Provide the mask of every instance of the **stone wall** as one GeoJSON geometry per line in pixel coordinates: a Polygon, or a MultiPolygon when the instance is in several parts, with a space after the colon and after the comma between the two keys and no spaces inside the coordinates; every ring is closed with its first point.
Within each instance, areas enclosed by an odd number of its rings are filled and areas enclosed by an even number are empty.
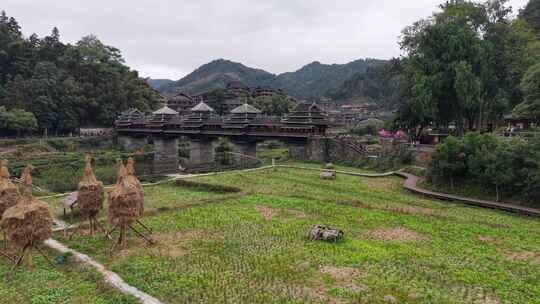
{"type": "Polygon", "coordinates": [[[366,157],[367,156],[353,149],[347,145],[335,140],[331,138],[317,137],[308,140],[307,144],[288,144],[289,152],[289,158],[297,160],[304,160],[320,162],[354,161],[356,161],[366,157]]]}
{"type": "Polygon", "coordinates": [[[179,170],[179,160],[178,143],[178,139],[174,138],[154,138],[154,159],[153,170],[154,174],[177,173],[179,170]]]}

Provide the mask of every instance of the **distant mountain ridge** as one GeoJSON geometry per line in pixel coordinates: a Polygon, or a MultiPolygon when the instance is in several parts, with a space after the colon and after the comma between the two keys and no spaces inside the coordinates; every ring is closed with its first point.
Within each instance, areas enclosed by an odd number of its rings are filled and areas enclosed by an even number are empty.
{"type": "Polygon", "coordinates": [[[147,78],[146,80],[149,85],[153,88],[157,90],[159,90],[162,86],[170,84],[174,82],[173,80],[167,79],[157,79],[147,78]]]}
{"type": "Polygon", "coordinates": [[[218,59],[201,66],[193,72],[178,81],[168,82],[155,88],[165,95],[171,95],[179,91],[191,94],[198,94],[220,88],[224,88],[229,81],[240,81],[249,87],[268,86],[277,89],[282,89],[291,96],[301,99],[324,96],[327,91],[340,87],[346,81],[358,73],[365,73],[370,67],[387,61],[376,59],[361,59],[345,64],[336,64],[328,65],[315,61],[294,72],[289,72],[276,75],[260,69],[251,68],[239,63],[223,59],[218,59]]]}

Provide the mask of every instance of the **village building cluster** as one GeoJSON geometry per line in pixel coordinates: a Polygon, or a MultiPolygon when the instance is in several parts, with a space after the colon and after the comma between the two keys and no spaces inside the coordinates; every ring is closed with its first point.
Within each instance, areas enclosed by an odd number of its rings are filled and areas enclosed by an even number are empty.
{"type": "Polygon", "coordinates": [[[262,97],[266,97],[281,96],[296,101],[294,98],[288,96],[280,89],[274,89],[270,87],[259,87],[251,88],[239,81],[233,81],[228,83],[226,87],[223,91],[223,95],[219,97],[211,92],[207,92],[191,96],[183,92],[178,93],[174,96],[167,99],[167,106],[181,114],[188,114],[193,107],[202,102],[210,106],[218,112],[221,113],[229,113],[234,109],[244,104],[247,100],[262,97]]]}

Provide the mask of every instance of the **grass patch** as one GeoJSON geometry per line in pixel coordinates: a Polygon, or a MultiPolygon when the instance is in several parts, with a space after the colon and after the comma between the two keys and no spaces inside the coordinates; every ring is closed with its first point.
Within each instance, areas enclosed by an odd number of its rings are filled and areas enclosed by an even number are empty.
{"type": "Polygon", "coordinates": [[[191,181],[184,179],[180,179],[175,182],[178,186],[192,190],[199,191],[207,192],[224,193],[238,193],[243,190],[237,187],[218,185],[220,184],[214,184],[201,182],[191,181]]]}
{"type": "Polygon", "coordinates": [[[132,236],[127,250],[118,253],[111,259],[107,253],[111,243],[101,238],[92,239],[80,234],[68,243],[73,247],[95,257],[117,272],[129,283],[168,303],[203,302],[208,303],[386,303],[392,299],[400,303],[537,303],[540,296],[540,268],[536,262],[540,246],[540,223],[538,219],[523,217],[503,212],[426,199],[406,192],[399,186],[403,181],[396,177],[383,178],[375,185],[373,179],[339,175],[336,181],[321,180],[317,172],[280,168],[276,171],[269,170],[246,173],[209,176],[191,179],[198,183],[242,188],[241,196],[167,184],[146,188],[147,208],[154,209],[177,208],[169,211],[148,214],[143,221],[154,229],[158,245],[148,248],[132,236]],[[310,242],[307,238],[307,231],[312,224],[322,224],[345,230],[345,237],[338,243],[310,242]]]}
{"type": "MultiPolygon", "coordinates": [[[[54,268],[47,263],[41,256],[35,255],[34,259],[35,265],[35,270],[31,272],[24,271],[23,268],[16,271],[10,280],[5,280],[3,276],[0,279],[0,303],[9,303],[55,304],[59,303],[82,304],[92,303],[93,304],[135,304],[139,302],[131,296],[126,296],[117,291],[104,282],[100,274],[93,269],[74,262],[70,259],[66,264],[54,268]]],[[[0,261],[0,275],[6,273],[12,267],[3,257],[0,261]]],[[[53,258],[56,253],[51,251],[46,251],[49,256],[53,258]]]]}

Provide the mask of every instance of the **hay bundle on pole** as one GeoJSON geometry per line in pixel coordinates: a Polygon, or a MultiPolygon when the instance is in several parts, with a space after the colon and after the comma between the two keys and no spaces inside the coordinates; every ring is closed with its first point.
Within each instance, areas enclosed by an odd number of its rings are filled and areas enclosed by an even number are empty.
{"type": "Polygon", "coordinates": [[[91,157],[87,154],[85,157],[85,166],[83,178],[78,185],[78,193],[77,202],[80,208],[80,212],[84,220],[88,220],[90,225],[90,232],[92,235],[97,228],[101,228],[97,218],[100,211],[103,207],[104,191],[103,183],[97,180],[93,171],[91,163],[91,157]]]}
{"type": "Polygon", "coordinates": [[[139,215],[142,216],[144,212],[144,190],[141,183],[137,177],[135,175],[134,163],[134,159],[130,156],[127,161],[126,170],[127,173],[126,178],[126,182],[131,184],[135,186],[139,192],[141,196],[141,198],[139,208],[139,215]]]}
{"type": "Polygon", "coordinates": [[[33,169],[33,165],[28,165],[24,170],[21,179],[23,182],[23,192],[16,204],[5,211],[2,217],[1,225],[7,235],[9,242],[18,247],[21,251],[12,270],[19,266],[25,256],[28,258],[28,268],[32,270],[32,256],[31,252],[34,248],[47,259],[38,246],[52,235],[52,229],[53,219],[48,205],[32,196],[32,180],[31,173],[33,169]]]}
{"type": "MultiPolygon", "coordinates": [[[[10,178],[10,174],[7,167],[8,161],[4,160],[0,162],[0,219],[5,211],[11,207],[15,205],[20,198],[20,194],[17,187],[11,182],[10,178]]],[[[4,230],[4,248],[8,247],[7,246],[7,238],[4,230]]]]}
{"type": "Polygon", "coordinates": [[[133,173],[133,160],[128,161],[128,168],[126,168],[121,160],[117,160],[117,183],[109,194],[109,222],[114,227],[112,231],[119,229],[120,234],[118,240],[113,246],[112,250],[117,245],[124,248],[126,245],[126,233],[128,228],[132,230],[138,235],[143,238],[149,243],[153,243],[153,241],[145,236],[134,228],[133,224],[137,222],[142,213],[141,208],[144,203],[144,195],[142,190],[142,186],[133,173]]]}

